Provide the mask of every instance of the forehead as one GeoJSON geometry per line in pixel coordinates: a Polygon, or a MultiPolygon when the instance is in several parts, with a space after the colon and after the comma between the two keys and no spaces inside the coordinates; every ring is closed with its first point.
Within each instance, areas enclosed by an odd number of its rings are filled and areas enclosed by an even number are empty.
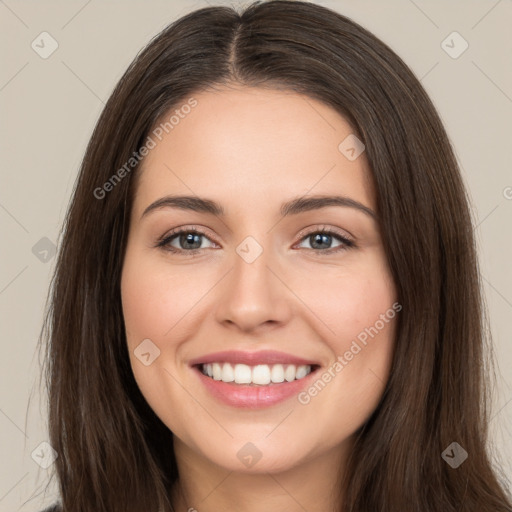
{"type": "Polygon", "coordinates": [[[230,202],[233,206],[260,207],[275,202],[280,204],[288,197],[307,194],[346,194],[371,207],[374,205],[371,176],[364,152],[356,160],[350,161],[339,148],[340,143],[355,132],[349,123],[334,109],[310,97],[290,91],[257,88],[238,87],[199,92],[185,99],[161,119],[159,131],[152,130],[150,134],[155,144],[143,161],[137,183],[134,209],[140,212],[152,201],[169,193],[182,193],[213,197],[223,203],[230,202]],[[196,101],[193,108],[183,107],[191,98],[196,101]]]}

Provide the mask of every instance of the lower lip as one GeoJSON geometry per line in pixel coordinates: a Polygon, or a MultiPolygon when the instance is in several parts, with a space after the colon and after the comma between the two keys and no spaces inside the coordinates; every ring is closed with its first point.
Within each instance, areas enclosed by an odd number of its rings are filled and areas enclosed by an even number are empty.
{"type": "Polygon", "coordinates": [[[199,367],[193,368],[208,391],[216,398],[228,405],[241,408],[258,409],[267,407],[284,401],[299,394],[310,382],[317,370],[313,370],[304,378],[289,382],[277,383],[265,386],[236,384],[215,380],[203,374],[199,367]]]}

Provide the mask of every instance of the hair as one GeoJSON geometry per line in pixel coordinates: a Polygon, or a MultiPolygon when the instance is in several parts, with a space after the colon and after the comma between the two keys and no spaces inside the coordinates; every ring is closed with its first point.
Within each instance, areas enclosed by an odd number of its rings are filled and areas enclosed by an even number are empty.
{"type": "Polygon", "coordinates": [[[339,489],[344,512],[449,511],[502,512],[512,509],[510,496],[499,481],[488,447],[490,363],[493,355],[482,292],[469,200],[450,141],[431,101],[412,71],[388,46],[352,20],[322,6],[300,1],[274,0],[246,5],[241,12],[226,6],[201,8],[171,23],[140,52],[119,81],[100,116],[86,150],[61,233],[60,247],[41,336],[45,339],[44,372],[48,393],[50,443],[59,455],[54,464],[63,512],[170,510],[169,490],[178,478],[171,432],[156,415],[139,391],[130,366],[121,304],[120,279],[139,163],[100,198],[96,192],[141,148],[154,126],[166,113],[198,92],[231,85],[288,90],[319,100],[344,116],[363,143],[376,190],[377,208],[384,249],[403,309],[398,319],[390,378],[376,410],[360,429],[339,489]],[[455,440],[470,454],[466,461],[454,470],[440,454],[455,440]]]}

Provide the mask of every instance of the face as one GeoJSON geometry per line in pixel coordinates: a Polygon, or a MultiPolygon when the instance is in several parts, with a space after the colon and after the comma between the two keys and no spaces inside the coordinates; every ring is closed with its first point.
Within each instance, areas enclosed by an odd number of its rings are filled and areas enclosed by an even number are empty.
{"type": "Polygon", "coordinates": [[[156,145],[145,158],[137,183],[120,287],[131,364],[136,381],[150,406],[174,434],[176,450],[204,463],[240,472],[281,472],[318,457],[339,456],[349,445],[357,431],[377,407],[389,375],[397,310],[395,292],[378,229],[375,195],[364,151],[354,141],[352,128],[335,110],[313,99],[293,92],[247,88],[219,89],[194,95],[195,107],[182,109],[179,122],[151,137],[156,145]],[[190,195],[190,199],[171,199],[190,195]]]}

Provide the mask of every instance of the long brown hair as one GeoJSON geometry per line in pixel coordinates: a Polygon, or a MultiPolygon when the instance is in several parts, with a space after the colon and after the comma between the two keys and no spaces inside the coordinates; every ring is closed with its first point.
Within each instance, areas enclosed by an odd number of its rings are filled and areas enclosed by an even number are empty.
{"type": "Polygon", "coordinates": [[[452,148],[435,109],[416,77],[392,50],[355,22],[322,6],[300,1],[279,0],[253,3],[240,12],[230,7],[206,7],[184,16],[159,33],[136,58],[114,89],[93,132],[82,163],[63,229],[48,310],[41,337],[47,339],[44,373],[49,394],[49,441],[58,454],[55,466],[64,512],[158,511],[159,506],[169,510],[169,490],[178,477],[171,433],[146,403],[133,377],[128,357],[120,295],[120,280],[138,163],[127,169],[126,162],[140,150],[158,119],[197,92],[230,83],[295,91],[324,102],[345,117],[365,146],[377,193],[377,208],[384,247],[403,308],[397,327],[391,374],[379,406],[360,430],[343,482],[343,512],[460,511],[497,512],[511,510],[511,498],[500,484],[487,449],[489,378],[484,372],[492,355],[484,312],[469,202],[452,148]],[[468,458],[455,470],[441,455],[455,441],[468,453],[468,458]],[[111,177],[125,165],[121,179],[111,177]]]}

